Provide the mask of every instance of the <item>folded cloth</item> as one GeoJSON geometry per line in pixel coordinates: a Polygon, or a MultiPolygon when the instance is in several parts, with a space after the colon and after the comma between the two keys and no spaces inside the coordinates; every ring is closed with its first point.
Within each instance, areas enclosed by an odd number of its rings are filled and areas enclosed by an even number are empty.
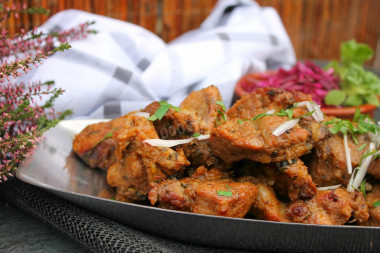
{"type": "Polygon", "coordinates": [[[276,11],[269,7],[261,7],[253,0],[219,0],[209,16],[198,29],[185,33],[167,45],[157,36],[143,28],[130,23],[76,10],[67,10],[56,14],[39,28],[43,31],[58,31],[71,28],[87,21],[96,21],[92,28],[99,33],[84,40],[70,42],[73,48],[63,53],[57,53],[47,59],[44,64],[21,78],[22,82],[54,80],[57,86],[62,87],[66,92],[55,101],[56,110],[74,109],[73,117],[102,118],[113,118],[144,107],[154,100],[165,100],[175,105],[179,104],[189,92],[214,84],[220,89],[225,105],[231,105],[234,87],[238,78],[249,72],[258,72],[281,67],[289,67],[295,63],[295,54],[288,36],[276,11]]]}

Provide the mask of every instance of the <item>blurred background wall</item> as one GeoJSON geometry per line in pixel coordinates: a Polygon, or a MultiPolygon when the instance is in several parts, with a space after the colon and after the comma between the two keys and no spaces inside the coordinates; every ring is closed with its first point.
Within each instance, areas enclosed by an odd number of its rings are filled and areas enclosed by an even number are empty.
{"type": "MultiPolygon", "coordinates": [[[[298,59],[319,59],[324,60],[337,59],[339,55],[339,47],[341,42],[352,38],[370,45],[375,51],[375,58],[369,64],[379,71],[380,67],[380,0],[255,0],[262,6],[272,6],[277,10],[292,41],[298,59]]],[[[168,42],[189,30],[197,28],[210,12],[217,0],[13,0],[14,3],[26,3],[30,6],[41,6],[51,10],[50,15],[65,9],[78,9],[127,21],[143,26],[156,34],[168,42]]],[[[25,14],[19,19],[10,18],[7,24],[11,32],[16,32],[22,27],[30,29],[43,23],[49,17],[41,15],[31,15],[25,14]]]]}

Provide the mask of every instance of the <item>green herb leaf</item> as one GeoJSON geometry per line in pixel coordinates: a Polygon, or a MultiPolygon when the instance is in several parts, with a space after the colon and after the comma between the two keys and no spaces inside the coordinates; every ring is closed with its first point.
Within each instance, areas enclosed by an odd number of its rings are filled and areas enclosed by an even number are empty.
{"type": "Polygon", "coordinates": [[[366,143],[362,145],[357,149],[360,151],[364,149],[364,147],[368,144],[366,143]]]}
{"type": "Polygon", "coordinates": [[[224,186],[227,188],[232,189],[230,186],[226,185],[224,186]]]}
{"type": "Polygon", "coordinates": [[[253,121],[254,121],[261,118],[265,116],[269,116],[274,114],[260,113],[262,114],[259,114],[255,116],[250,120],[253,121]]]}
{"type": "Polygon", "coordinates": [[[222,102],[224,101],[216,101],[216,104],[220,105],[225,113],[226,110],[226,107],[224,103],[222,102]]]}
{"type": "Polygon", "coordinates": [[[220,110],[218,110],[218,112],[222,117],[224,121],[226,121],[226,117],[224,113],[220,110]]]}
{"type": "Polygon", "coordinates": [[[366,198],[366,194],[365,185],[366,179],[364,179],[361,184],[360,186],[360,190],[362,193],[364,197],[365,198],[366,198]]]}
{"type": "Polygon", "coordinates": [[[158,120],[156,119],[160,120],[162,119],[170,108],[172,108],[176,111],[179,112],[180,110],[181,109],[170,104],[165,101],[159,101],[160,107],[156,110],[154,114],[148,118],[148,120],[153,121],[158,120]]]}
{"type": "Polygon", "coordinates": [[[373,203],[374,208],[375,207],[376,207],[380,206],[380,200],[379,200],[373,203]]]}
{"type": "Polygon", "coordinates": [[[224,196],[228,197],[232,196],[232,192],[230,191],[217,191],[217,194],[220,196],[224,196]]]}
{"type": "Polygon", "coordinates": [[[361,65],[366,61],[372,58],[373,54],[373,50],[367,45],[362,43],[358,43],[353,39],[348,41],[341,44],[341,60],[344,66],[348,66],[352,63],[355,63],[361,65]]]}
{"type": "Polygon", "coordinates": [[[325,101],[327,105],[342,105],[346,98],[346,92],[342,90],[330,90],[325,97],[325,101]]]}
{"type": "Polygon", "coordinates": [[[198,133],[193,133],[193,137],[197,138],[198,137],[201,135],[198,133]]]}
{"type": "Polygon", "coordinates": [[[283,110],[283,109],[279,112],[278,112],[274,115],[281,116],[286,116],[290,119],[292,119],[294,112],[291,108],[289,109],[283,110]]]}
{"type": "Polygon", "coordinates": [[[372,150],[374,151],[369,151],[362,155],[360,162],[360,166],[362,162],[365,158],[366,158],[378,152],[377,150],[372,150]]]}

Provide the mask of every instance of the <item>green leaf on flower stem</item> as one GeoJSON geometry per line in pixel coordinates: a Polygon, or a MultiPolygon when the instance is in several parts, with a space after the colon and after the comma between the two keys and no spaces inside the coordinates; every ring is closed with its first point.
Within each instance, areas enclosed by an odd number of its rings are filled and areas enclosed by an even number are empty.
{"type": "Polygon", "coordinates": [[[326,96],[325,99],[326,104],[329,105],[340,105],[344,102],[346,98],[346,94],[345,91],[341,90],[330,90],[326,96]]]}

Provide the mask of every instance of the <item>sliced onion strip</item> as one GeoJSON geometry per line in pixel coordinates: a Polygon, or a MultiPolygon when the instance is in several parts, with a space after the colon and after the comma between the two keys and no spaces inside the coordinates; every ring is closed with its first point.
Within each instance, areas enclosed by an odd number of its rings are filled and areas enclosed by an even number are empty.
{"type": "MultiPolygon", "coordinates": [[[[354,170],[358,170],[357,173],[353,173],[350,180],[348,187],[347,185],[347,190],[351,192],[355,191],[353,190],[359,188],[366,174],[370,164],[374,155],[375,154],[372,154],[362,160],[360,167],[359,167],[354,170]]],[[[371,142],[369,146],[369,148],[367,152],[371,152],[371,151],[375,150],[375,144],[371,142]]]]}
{"type": "Polygon", "coordinates": [[[269,110],[264,114],[272,114],[276,111],[273,109],[269,110]]]}
{"type": "Polygon", "coordinates": [[[348,134],[344,134],[343,136],[344,144],[345,154],[346,158],[346,162],[347,170],[348,174],[352,174],[352,168],[351,159],[350,150],[348,146],[347,135],[348,134]]]}
{"type": "Polygon", "coordinates": [[[307,101],[304,101],[297,103],[296,107],[305,106],[306,106],[309,112],[313,112],[312,115],[313,118],[318,122],[324,121],[323,120],[324,118],[323,113],[320,108],[320,105],[315,104],[314,102],[307,101]]]}
{"type": "Polygon", "coordinates": [[[341,185],[340,183],[339,185],[335,185],[323,187],[317,187],[317,189],[318,191],[331,190],[339,188],[341,185]]]}
{"type": "Polygon", "coordinates": [[[204,140],[209,139],[210,135],[201,135],[195,138],[193,137],[187,139],[173,140],[154,139],[149,139],[142,141],[145,143],[147,143],[151,145],[151,146],[164,147],[173,147],[179,145],[185,144],[190,142],[195,139],[202,140],[204,140]]]}
{"type": "Polygon", "coordinates": [[[132,114],[134,115],[146,118],[147,120],[150,116],[151,115],[147,112],[136,112],[132,114]]]}
{"type": "Polygon", "coordinates": [[[278,127],[278,128],[274,130],[272,134],[276,136],[279,136],[284,133],[288,130],[292,128],[298,124],[299,119],[294,119],[285,122],[278,127]]]}

